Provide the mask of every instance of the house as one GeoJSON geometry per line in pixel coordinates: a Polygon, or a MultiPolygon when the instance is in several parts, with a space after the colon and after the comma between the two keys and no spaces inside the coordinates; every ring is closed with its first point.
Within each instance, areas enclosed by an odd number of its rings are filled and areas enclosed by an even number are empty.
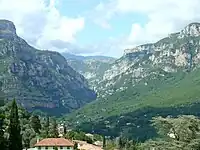
{"type": "Polygon", "coordinates": [[[96,141],[95,140],[94,145],[101,147],[103,147],[103,142],[101,141],[96,141]]]}
{"type": "Polygon", "coordinates": [[[59,137],[63,137],[65,131],[65,127],[66,128],[64,124],[60,124],[59,126],[58,124],[58,129],[59,137]]]}
{"type": "Polygon", "coordinates": [[[63,138],[48,138],[44,139],[40,141],[34,145],[35,150],[73,150],[74,145],[73,142],[67,139],[63,138]]]}
{"type": "Polygon", "coordinates": [[[73,142],[78,144],[78,149],[81,150],[104,150],[100,147],[92,144],[90,144],[84,141],[74,140],[73,142]]]}

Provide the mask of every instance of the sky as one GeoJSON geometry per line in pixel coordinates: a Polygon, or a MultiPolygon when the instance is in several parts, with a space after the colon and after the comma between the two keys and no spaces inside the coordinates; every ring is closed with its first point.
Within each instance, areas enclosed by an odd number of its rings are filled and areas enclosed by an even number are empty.
{"type": "Polygon", "coordinates": [[[68,52],[79,55],[102,55],[106,56],[119,57],[123,55],[124,49],[133,48],[138,45],[156,41],[167,36],[171,33],[180,31],[191,22],[200,22],[200,0],[0,0],[0,19],[5,19],[13,21],[17,29],[17,34],[24,39],[31,45],[42,50],[47,50],[45,49],[61,52],[68,52]]]}

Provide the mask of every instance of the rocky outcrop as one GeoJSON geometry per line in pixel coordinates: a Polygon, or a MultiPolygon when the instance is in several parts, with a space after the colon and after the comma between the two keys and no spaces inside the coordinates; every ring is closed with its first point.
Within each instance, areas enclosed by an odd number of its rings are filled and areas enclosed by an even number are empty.
{"type": "Polygon", "coordinates": [[[103,76],[103,80],[101,80],[98,84],[97,90],[100,96],[105,97],[113,94],[117,91],[121,91],[126,90],[129,86],[133,86],[140,81],[145,78],[154,74],[158,75],[163,76],[163,72],[176,72],[181,70],[184,71],[190,71],[194,69],[199,66],[200,58],[200,23],[192,23],[187,26],[180,32],[171,34],[167,37],[162,39],[155,43],[146,44],[138,46],[132,49],[126,49],[123,56],[112,64],[109,69],[106,70],[103,76]]]}
{"type": "Polygon", "coordinates": [[[56,52],[48,51],[41,51],[34,48],[29,45],[22,39],[16,35],[15,27],[13,23],[5,20],[0,20],[0,80],[2,83],[2,90],[6,95],[8,99],[16,98],[20,104],[31,110],[35,108],[38,108],[42,110],[48,110],[50,107],[52,112],[56,110],[55,114],[60,114],[64,112],[69,112],[80,107],[93,100],[95,100],[96,96],[95,92],[89,88],[87,80],[81,75],[72,69],[68,64],[66,60],[63,56],[56,52]]]}
{"type": "Polygon", "coordinates": [[[5,20],[0,20],[0,39],[12,39],[17,36],[16,33],[16,29],[14,25],[11,21],[5,20]]]}

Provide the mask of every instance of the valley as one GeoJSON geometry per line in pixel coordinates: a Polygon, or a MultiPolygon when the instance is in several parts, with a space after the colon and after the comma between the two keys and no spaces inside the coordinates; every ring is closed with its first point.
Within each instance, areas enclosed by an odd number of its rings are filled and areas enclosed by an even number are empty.
{"type": "Polygon", "coordinates": [[[182,114],[188,114],[199,115],[197,109],[199,105],[199,100],[200,96],[199,91],[200,72],[199,67],[199,61],[200,47],[199,43],[200,39],[200,24],[196,23],[192,23],[187,26],[180,32],[171,34],[167,37],[153,44],[145,44],[132,49],[125,50],[124,55],[113,63],[110,66],[104,73],[103,78],[100,82],[96,83],[96,89],[98,97],[97,100],[70,114],[65,117],[71,124],[88,132],[92,132],[103,133],[112,136],[118,136],[122,134],[131,138],[137,138],[144,140],[154,136],[153,129],[150,125],[150,121],[152,117],[161,115],[164,116],[176,116],[182,114]],[[140,134],[145,131],[152,132],[147,135],[142,135],[140,134]]]}
{"type": "Polygon", "coordinates": [[[28,45],[26,41],[17,36],[15,27],[12,22],[5,20],[0,20],[0,54],[1,70],[0,74],[1,88],[5,98],[9,100],[15,98],[19,104],[35,114],[57,116],[61,121],[65,120],[67,124],[70,128],[81,130],[86,132],[102,134],[112,138],[122,135],[128,138],[143,141],[155,137],[156,133],[153,127],[150,126],[150,120],[156,116],[171,116],[175,117],[179,115],[192,115],[199,116],[200,94],[199,95],[200,81],[200,70],[199,66],[200,60],[200,23],[192,23],[187,26],[180,32],[171,34],[167,37],[155,43],[141,45],[131,49],[126,49],[123,56],[119,58],[115,58],[102,56],[78,56],[68,53],[61,53],[45,50],[38,50],[28,45]],[[149,134],[142,134],[145,130],[149,134]]]}

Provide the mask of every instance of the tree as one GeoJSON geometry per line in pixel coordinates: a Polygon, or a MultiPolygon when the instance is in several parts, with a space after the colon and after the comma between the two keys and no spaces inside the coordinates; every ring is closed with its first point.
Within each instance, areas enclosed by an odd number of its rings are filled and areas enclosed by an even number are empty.
{"type": "Polygon", "coordinates": [[[22,137],[20,131],[21,133],[20,121],[19,123],[18,109],[17,104],[15,100],[13,100],[11,107],[10,117],[9,132],[9,150],[22,150],[22,137]]]}
{"type": "Polygon", "coordinates": [[[53,119],[52,122],[52,124],[50,132],[50,137],[57,138],[59,135],[57,125],[57,123],[55,119],[53,119]]]}
{"type": "Polygon", "coordinates": [[[76,142],[74,145],[74,150],[78,150],[78,144],[76,142]]]}
{"type": "Polygon", "coordinates": [[[64,125],[64,135],[68,134],[67,133],[67,128],[65,124],[64,125]]]}
{"type": "Polygon", "coordinates": [[[144,149],[152,147],[156,149],[184,150],[192,149],[199,150],[200,148],[200,121],[197,117],[193,116],[188,116],[182,115],[184,116],[179,116],[176,118],[172,118],[166,117],[168,118],[159,117],[153,118],[152,123],[152,124],[157,130],[157,132],[160,138],[156,140],[152,140],[148,141],[141,145],[144,149]]]}
{"type": "Polygon", "coordinates": [[[5,141],[4,136],[3,125],[4,117],[3,113],[0,113],[0,148],[3,150],[5,149],[5,141]]]}
{"type": "MultiPolygon", "coordinates": [[[[5,150],[5,145],[4,132],[4,128],[3,127],[5,116],[4,112],[0,110],[0,146],[1,150],[5,150]]],[[[4,98],[3,96],[2,98],[3,94],[0,90],[0,107],[4,105],[4,98]]],[[[0,85],[2,85],[2,82],[0,82],[0,85]]]]}
{"type": "Polygon", "coordinates": [[[118,148],[121,149],[123,148],[123,140],[121,136],[120,136],[118,140],[118,148]]]}
{"type": "Polygon", "coordinates": [[[27,149],[28,148],[32,145],[30,145],[32,139],[36,137],[36,132],[35,134],[34,128],[33,130],[29,124],[27,124],[23,126],[27,127],[22,131],[22,140],[23,138],[22,142],[23,140],[22,144],[23,142],[23,147],[27,149]]]}
{"type": "Polygon", "coordinates": [[[41,125],[40,121],[39,116],[35,115],[31,117],[31,125],[35,132],[39,134],[40,134],[41,126],[41,125]]]}
{"type": "Polygon", "coordinates": [[[106,139],[104,135],[103,137],[103,149],[107,148],[106,147],[106,139]]]}
{"type": "Polygon", "coordinates": [[[50,124],[49,121],[49,117],[47,117],[46,120],[44,127],[43,131],[44,129],[44,136],[45,138],[49,137],[49,128],[50,124]]]}

